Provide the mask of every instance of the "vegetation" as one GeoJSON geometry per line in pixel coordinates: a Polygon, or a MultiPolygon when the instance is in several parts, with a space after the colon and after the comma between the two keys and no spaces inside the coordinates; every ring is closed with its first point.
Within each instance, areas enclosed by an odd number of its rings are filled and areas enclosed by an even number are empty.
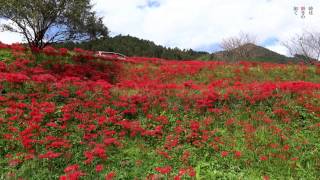
{"type": "Polygon", "coordinates": [[[256,62],[263,62],[280,63],[284,63],[303,62],[305,61],[301,61],[298,57],[296,58],[289,58],[285,56],[272,51],[260,46],[258,46],[254,44],[248,43],[250,44],[245,44],[234,49],[228,50],[230,51],[225,51],[217,52],[213,54],[213,59],[224,60],[230,61],[233,62],[237,62],[240,60],[246,60],[256,62]],[[240,56],[239,53],[241,54],[245,54],[247,55],[240,56]]]}
{"type": "Polygon", "coordinates": [[[158,45],[151,41],[145,40],[130,36],[126,36],[118,35],[118,36],[97,40],[82,42],[74,43],[76,42],[67,42],[63,43],[55,44],[55,47],[61,48],[62,47],[67,48],[70,50],[79,47],[83,49],[95,51],[107,51],[118,52],[124,54],[128,56],[149,57],[168,59],[175,60],[190,60],[192,59],[210,61],[214,60],[230,62],[239,62],[240,60],[244,60],[256,62],[286,63],[292,63],[307,62],[303,56],[298,56],[291,58],[284,56],[260,46],[251,43],[238,46],[234,49],[212,53],[195,51],[191,49],[187,50],[182,50],[178,48],[168,48],[158,45]],[[241,57],[240,54],[245,54],[241,57]]]}
{"type": "Polygon", "coordinates": [[[71,52],[66,49],[45,48],[41,53],[33,55],[29,50],[18,45],[8,46],[0,43],[0,179],[177,179],[320,179],[320,65],[284,64],[245,62],[231,63],[215,61],[169,61],[153,58],[129,58],[122,61],[95,58],[92,53],[78,48],[71,52]]]}
{"type": "Polygon", "coordinates": [[[224,57],[225,57],[233,61],[236,61],[240,59],[247,59],[250,57],[252,57],[252,51],[251,46],[247,46],[256,44],[256,38],[250,34],[241,32],[237,37],[232,37],[225,39],[223,39],[220,45],[221,47],[224,51],[224,57]]]}
{"type": "Polygon", "coordinates": [[[306,31],[301,34],[297,34],[295,37],[293,37],[289,40],[282,43],[288,50],[292,56],[294,56],[301,59],[305,62],[310,63],[317,62],[320,58],[320,32],[310,32],[306,31]]]}
{"type": "Polygon", "coordinates": [[[76,43],[72,42],[62,43],[55,46],[58,47],[63,47],[67,48],[71,50],[75,48],[79,47],[83,49],[97,51],[109,51],[118,52],[129,56],[154,57],[168,59],[175,59],[179,60],[196,59],[201,56],[210,53],[204,52],[199,52],[191,50],[192,49],[186,50],[181,50],[177,48],[168,48],[158,45],[151,41],[145,40],[130,36],[126,36],[118,35],[119,36],[112,37],[105,39],[83,42],[76,43]]]}
{"type": "Polygon", "coordinates": [[[3,23],[1,26],[3,31],[9,31],[22,34],[28,43],[29,47],[33,50],[41,49],[52,43],[62,42],[70,40],[91,40],[106,37],[108,37],[108,30],[103,23],[101,18],[97,17],[95,13],[91,10],[92,6],[89,0],[1,0],[0,13],[0,18],[9,21],[3,23]]]}

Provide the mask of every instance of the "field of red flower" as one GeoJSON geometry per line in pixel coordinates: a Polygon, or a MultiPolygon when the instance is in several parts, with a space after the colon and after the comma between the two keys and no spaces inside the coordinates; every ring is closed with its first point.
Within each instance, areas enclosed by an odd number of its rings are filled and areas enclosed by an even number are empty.
{"type": "Polygon", "coordinates": [[[250,62],[229,63],[216,61],[168,61],[159,59],[134,57],[119,61],[100,59],[93,56],[93,52],[77,49],[71,52],[66,49],[47,48],[35,56],[19,45],[0,45],[0,179],[163,179],[320,179],[320,65],[254,63],[250,62]]]}

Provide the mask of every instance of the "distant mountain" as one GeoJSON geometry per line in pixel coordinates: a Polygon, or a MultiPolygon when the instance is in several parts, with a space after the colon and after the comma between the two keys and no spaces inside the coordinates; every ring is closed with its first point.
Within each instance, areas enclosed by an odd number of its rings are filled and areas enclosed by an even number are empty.
{"type": "Polygon", "coordinates": [[[285,56],[277,53],[266,48],[250,43],[243,45],[230,51],[221,51],[214,53],[211,55],[213,59],[222,60],[232,61],[235,60],[243,60],[252,61],[267,62],[282,63],[286,63],[290,61],[294,61],[294,59],[285,56]]]}

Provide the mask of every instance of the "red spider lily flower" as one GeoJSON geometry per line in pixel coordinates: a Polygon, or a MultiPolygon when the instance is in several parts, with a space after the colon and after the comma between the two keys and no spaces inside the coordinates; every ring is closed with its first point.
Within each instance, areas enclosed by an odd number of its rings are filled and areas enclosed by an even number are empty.
{"type": "Polygon", "coordinates": [[[229,126],[233,124],[235,121],[235,119],[231,118],[232,119],[228,119],[225,123],[225,126],[229,126]]]}
{"type": "Polygon", "coordinates": [[[225,151],[222,151],[221,153],[221,157],[224,157],[228,156],[229,152],[225,151]]]}
{"type": "Polygon", "coordinates": [[[249,124],[245,124],[244,127],[244,131],[247,133],[254,133],[256,130],[253,125],[248,123],[249,124]]]}
{"type": "Polygon", "coordinates": [[[57,118],[62,121],[67,121],[71,119],[72,117],[71,113],[63,113],[63,117],[61,118],[57,118]]]}
{"type": "Polygon", "coordinates": [[[276,157],[283,160],[287,160],[286,156],[283,154],[276,154],[276,157]]]}
{"type": "Polygon", "coordinates": [[[51,127],[55,128],[59,127],[56,123],[52,122],[50,122],[46,124],[47,127],[51,127]]]}
{"type": "Polygon", "coordinates": [[[9,161],[9,165],[14,167],[15,166],[16,166],[23,162],[22,160],[18,159],[14,159],[9,161]]]}
{"type": "Polygon", "coordinates": [[[290,148],[290,146],[288,145],[284,145],[283,148],[284,151],[288,151],[290,148]]]}
{"type": "Polygon", "coordinates": [[[146,130],[142,132],[141,133],[142,136],[156,136],[160,134],[161,134],[161,130],[159,131],[158,132],[155,128],[155,130],[146,130]]]}
{"type": "Polygon", "coordinates": [[[21,83],[26,81],[29,80],[29,77],[24,74],[20,73],[0,73],[0,82],[2,78],[3,79],[9,82],[16,83],[21,83]]]}
{"type": "Polygon", "coordinates": [[[31,149],[32,147],[32,143],[36,142],[36,140],[34,140],[29,137],[30,135],[26,136],[24,136],[22,137],[22,141],[21,142],[26,149],[31,149]]]}
{"type": "Polygon", "coordinates": [[[49,56],[53,56],[57,55],[56,49],[51,46],[48,46],[46,47],[42,50],[45,54],[49,56]]]}
{"type": "Polygon", "coordinates": [[[196,174],[196,172],[193,167],[191,167],[184,169],[184,168],[179,170],[179,174],[177,175],[182,176],[187,173],[190,177],[194,177],[196,174]]]}
{"type": "Polygon", "coordinates": [[[235,150],[234,155],[236,158],[240,158],[242,155],[241,151],[236,151],[235,150]]]}
{"type": "Polygon", "coordinates": [[[112,86],[112,85],[106,81],[102,80],[97,80],[94,85],[96,86],[100,86],[103,90],[108,90],[113,87],[112,86]]]}
{"type": "Polygon", "coordinates": [[[92,152],[86,151],[85,150],[84,155],[87,159],[83,162],[86,164],[88,164],[92,163],[92,162],[94,158],[94,154],[92,152]]]}
{"type": "Polygon", "coordinates": [[[68,177],[65,175],[63,175],[59,177],[59,180],[68,180],[68,177]]]}
{"type": "Polygon", "coordinates": [[[64,56],[68,54],[68,49],[66,48],[59,48],[59,52],[60,56],[64,56]]]}
{"type": "Polygon", "coordinates": [[[268,160],[268,157],[266,156],[260,156],[260,158],[258,158],[262,161],[264,161],[268,160]]]}
{"type": "Polygon", "coordinates": [[[147,176],[146,179],[147,180],[156,180],[161,179],[161,175],[155,174],[151,174],[147,176]]]}
{"type": "Polygon", "coordinates": [[[97,118],[98,124],[101,125],[105,123],[106,121],[107,123],[107,118],[104,116],[100,116],[102,117],[97,118]]]}
{"type": "Polygon", "coordinates": [[[167,117],[165,116],[159,116],[156,118],[156,122],[157,121],[163,124],[164,125],[168,124],[169,122],[167,117]]]}
{"type": "Polygon", "coordinates": [[[289,118],[285,118],[281,120],[285,123],[290,123],[291,121],[291,119],[289,118]]]}
{"type": "MultiPolygon", "coordinates": [[[[2,96],[0,96],[0,102],[3,101],[7,101],[7,98],[2,96]]],[[[320,124],[320,123],[319,122],[319,124],[320,124]]]]}
{"type": "Polygon", "coordinates": [[[13,133],[18,133],[19,131],[19,129],[15,127],[10,126],[9,128],[8,126],[8,130],[9,130],[13,133]]]}
{"type": "Polygon", "coordinates": [[[86,176],[84,175],[86,174],[81,171],[74,171],[70,173],[69,173],[66,175],[60,176],[60,178],[58,179],[63,180],[79,180],[81,176],[86,176]]]}
{"type": "Polygon", "coordinates": [[[163,156],[164,157],[168,159],[169,159],[173,158],[169,155],[170,154],[164,151],[158,150],[157,151],[158,154],[163,156]]]}
{"type": "Polygon", "coordinates": [[[8,49],[9,47],[9,45],[3,44],[1,41],[0,44],[0,49],[8,49]]]}
{"type": "Polygon", "coordinates": [[[23,47],[23,45],[18,43],[14,43],[10,45],[9,45],[12,50],[19,51],[25,51],[26,49],[27,48],[23,47]]]}
{"type": "Polygon", "coordinates": [[[267,117],[265,118],[263,118],[263,123],[264,121],[267,125],[268,124],[272,123],[272,119],[271,119],[267,117]]]}
{"type": "Polygon", "coordinates": [[[179,134],[184,131],[183,127],[182,127],[178,125],[177,125],[174,130],[175,130],[176,134],[179,134]]]}
{"type": "Polygon", "coordinates": [[[103,142],[104,142],[104,144],[108,146],[112,144],[118,145],[119,143],[116,138],[105,138],[103,142]]]}
{"type": "Polygon", "coordinates": [[[184,169],[180,169],[179,172],[179,176],[182,176],[187,173],[188,170],[183,168],[184,169]]]}
{"type": "Polygon", "coordinates": [[[2,137],[7,140],[13,140],[14,139],[14,135],[10,134],[3,134],[2,137]]]}
{"type": "Polygon", "coordinates": [[[52,75],[50,74],[41,74],[39,75],[35,75],[31,77],[32,80],[39,83],[55,82],[58,80],[52,75]]]}
{"type": "Polygon", "coordinates": [[[212,118],[208,117],[204,119],[203,122],[205,126],[208,126],[213,123],[213,122],[212,118]]]}
{"type": "Polygon", "coordinates": [[[166,149],[170,150],[178,145],[179,141],[179,137],[177,137],[172,135],[168,135],[166,138],[164,146],[166,149]]]}
{"type": "Polygon", "coordinates": [[[57,140],[51,143],[46,146],[48,148],[62,148],[60,147],[66,148],[70,148],[71,146],[71,144],[69,144],[68,140],[63,140],[64,139],[60,140],[57,140]]]}
{"type": "Polygon", "coordinates": [[[112,180],[116,175],[116,173],[115,172],[111,172],[109,173],[105,176],[105,180],[112,180]]]}
{"type": "Polygon", "coordinates": [[[181,161],[185,162],[186,161],[188,160],[191,154],[187,149],[185,152],[184,150],[182,157],[181,156],[181,161]]]}
{"type": "Polygon", "coordinates": [[[153,117],[153,115],[152,114],[148,114],[145,116],[149,119],[152,119],[153,117]]]}
{"type": "Polygon", "coordinates": [[[193,167],[189,167],[188,170],[188,174],[191,178],[192,177],[196,176],[196,172],[193,167]]]}
{"type": "Polygon", "coordinates": [[[103,166],[104,165],[100,164],[98,165],[97,165],[95,169],[97,173],[98,172],[101,172],[103,170],[103,166]]]}
{"type": "Polygon", "coordinates": [[[200,123],[196,121],[191,121],[190,124],[190,128],[194,131],[198,131],[200,127],[200,123]]]}
{"type": "Polygon", "coordinates": [[[105,110],[105,114],[106,112],[108,116],[111,117],[115,116],[118,112],[115,110],[111,108],[106,108],[105,110]]]}
{"type": "Polygon", "coordinates": [[[38,53],[42,50],[40,48],[32,46],[31,48],[32,52],[38,53]]]}
{"type": "Polygon", "coordinates": [[[216,136],[215,138],[214,136],[214,141],[219,143],[221,140],[222,139],[218,136],[216,136]]]}
{"type": "Polygon", "coordinates": [[[77,164],[73,164],[75,165],[70,165],[65,168],[64,171],[66,173],[77,171],[79,169],[79,165],[77,164]]]}
{"type": "Polygon", "coordinates": [[[106,154],[106,150],[102,147],[104,146],[98,145],[92,150],[92,153],[96,156],[101,157],[99,158],[106,159],[107,158],[106,154]]]}
{"type": "Polygon", "coordinates": [[[263,180],[270,180],[270,177],[268,176],[263,176],[263,180]]]}
{"type": "Polygon", "coordinates": [[[4,62],[0,61],[0,72],[4,72],[7,68],[7,66],[4,62]]]}
{"type": "Polygon", "coordinates": [[[111,136],[116,134],[116,131],[112,130],[105,130],[103,131],[105,136],[111,136]]]}
{"type": "Polygon", "coordinates": [[[56,158],[61,156],[63,154],[61,153],[56,153],[52,151],[48,151],[47,153],[39,155],[38,157],[41,159],[45,158],[50,159],[56,158]]]}
{"type": "Polygon", "coordinates": [[[277,149],[275,148],[279,147],[279,144],[273,143],[269,144],[269,146],[273,149],[277,149]]]}
{"type": "Polygon", "coordinates": [[[33,154],[27,154],[26,156],[25,154],[24,160],[30,160],[35,158],[35,155],[33,154]]]}
{"type": "Polygon", "coordinates": [[[163,167],[156,167],[155,170],[162,174],[167,174],[171,172],[172,168],[171,166],[167,166],[163,167]]]}
{"type": "Polygon", "coordinates": [[[272,112],[275,114],[281,117],[283,117],[289,113],[285,110],[281,108],[277,109],[276,109],[272,112]]]}

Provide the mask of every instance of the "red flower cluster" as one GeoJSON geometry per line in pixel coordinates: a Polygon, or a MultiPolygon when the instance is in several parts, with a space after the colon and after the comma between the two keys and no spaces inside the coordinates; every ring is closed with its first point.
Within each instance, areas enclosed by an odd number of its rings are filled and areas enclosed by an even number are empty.
{"type": "MultiPolygon", "coordinates": [[[[211,162],[219,162],[214,167],[216,171],[224,172],[226,167],[237,168],[241,165],[241,170],[259,172],[262,178],[267,171],[270,177],[287,177],[288,173],[295,172],[289,176],[300,175],[296,172],[298,165],[300,170],[313,172],[310,177],[318,171],[318,151],[316,145],[320,128],[319,118],[320,114],[320,78],[316,75],[320,66],[286,65],[244,62],[232,63],[213,61],[167,61],[155,58],[132,57],[122,61],[100,59],[92,52],[77,48],[72,52],[64,48],[60,49],[49,47],[39,51],[41,60],[31,54],[21,45],[5,45],[0,43],[0,49],[13,54],[14,60],[0,62],[0,144],[5,146],[1,150],[5,167],[3,172],[9,175],[14,167],[22,166],[27,167],[31,163],[39,168],[44,168],[48,179],[58,177],[62,179],[93,179],[98,177],[108,179],[125,178],[174,179],[195,178],[197,168],[200,178],[211,179],[205,176],[211,171],[211,162]],[[276,170],[285,170],[284,175],[276,170]],[[159,163],[167,165],[158,167],[159,163]],[[279,159],[282,163],[279,169],[279,159]]],[[[21,169],[15,167],[14,172],[24,173],[21,169]]]]}

